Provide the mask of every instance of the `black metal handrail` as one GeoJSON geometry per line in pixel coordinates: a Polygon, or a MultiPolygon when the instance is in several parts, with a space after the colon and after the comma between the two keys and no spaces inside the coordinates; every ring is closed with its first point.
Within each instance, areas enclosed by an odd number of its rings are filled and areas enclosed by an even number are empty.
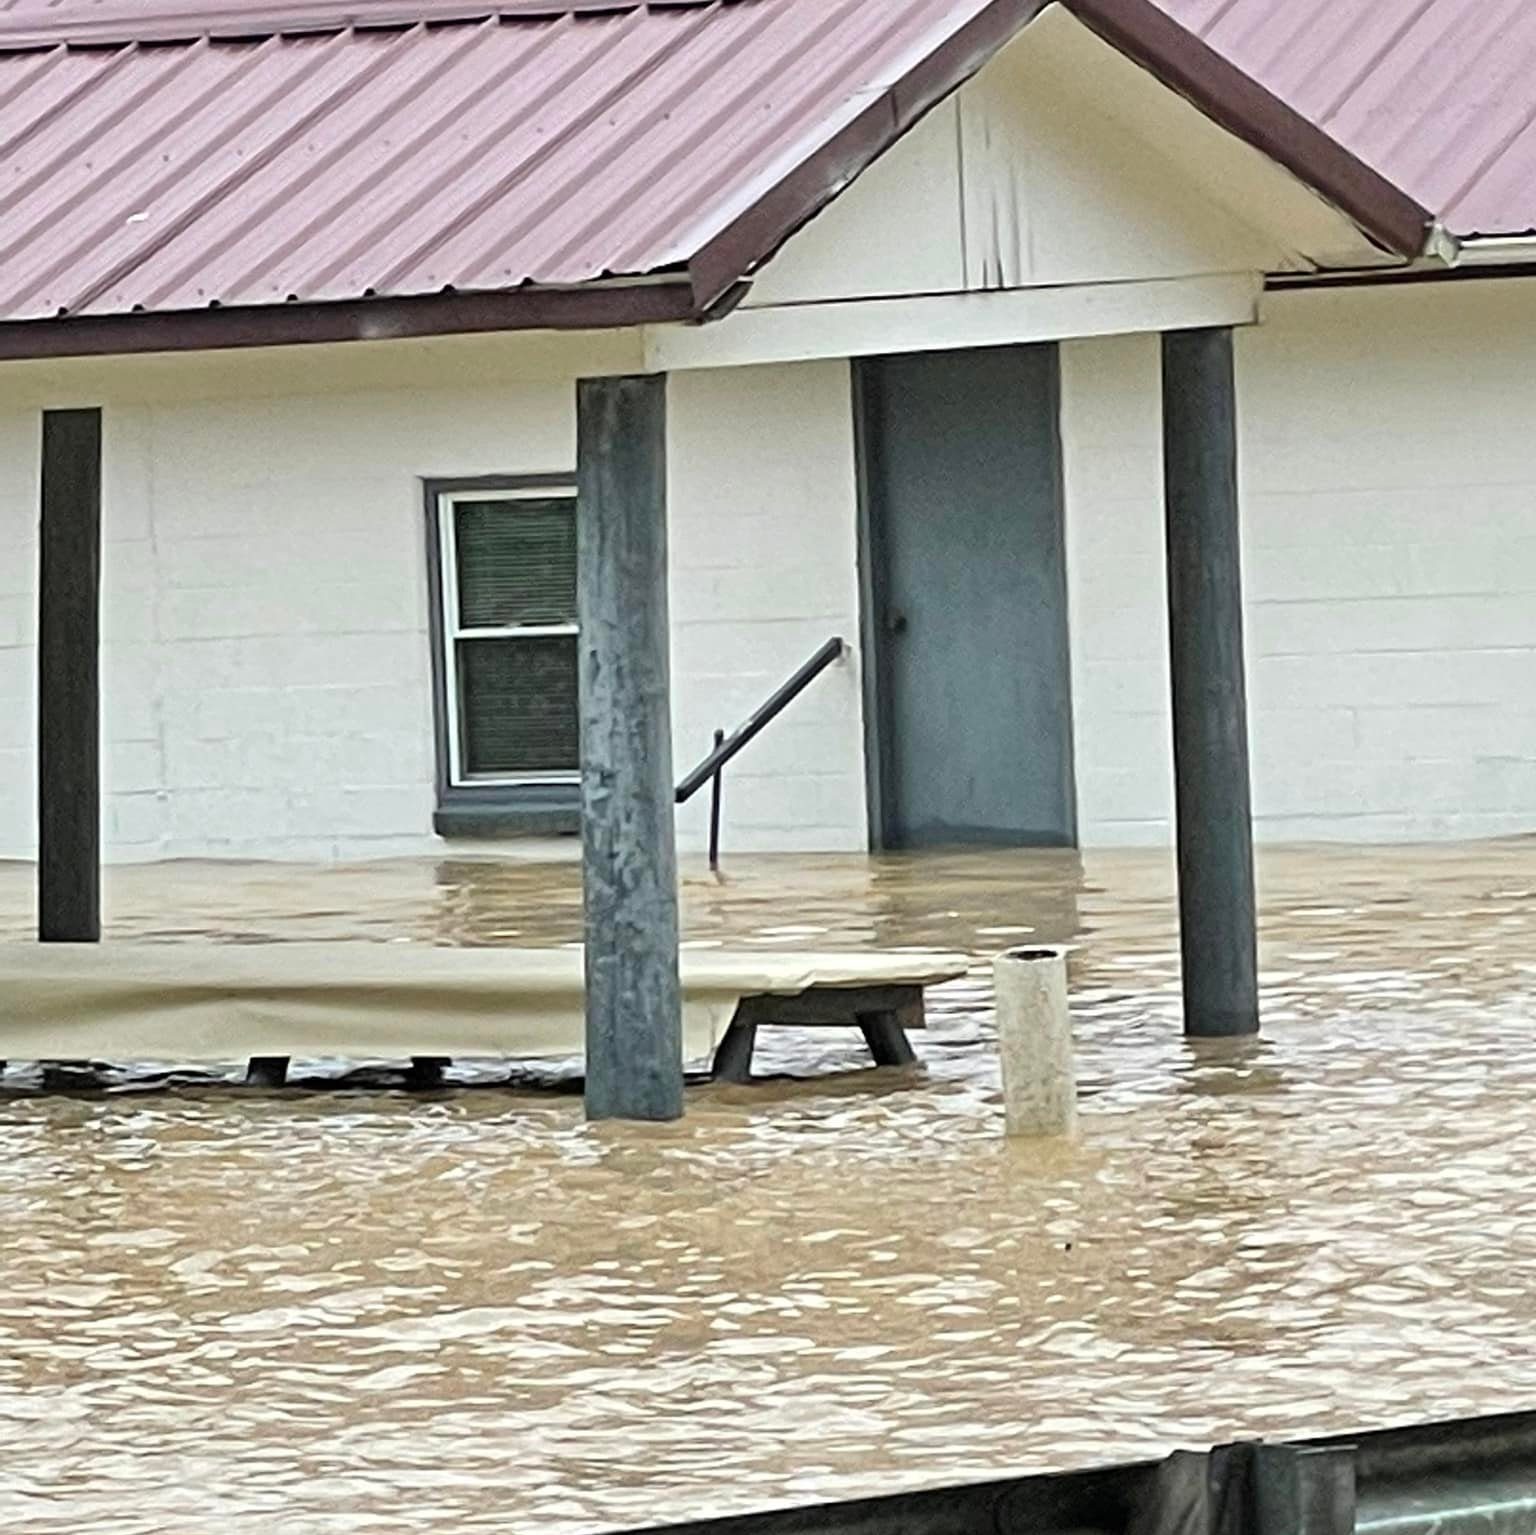
{"type": "Polygon", "coordinates": [[[722,729],[715,730],[713,750],[677,785],[675,797],[678,804],[686,803],[706,782],[712,785],[709,844],[709,863],[712,870],[718,868],[722,776],[724,767],[825,670],[846,655],[847,647],[842,637],[834,636],[827,641],[728,737],[722,729]]]}

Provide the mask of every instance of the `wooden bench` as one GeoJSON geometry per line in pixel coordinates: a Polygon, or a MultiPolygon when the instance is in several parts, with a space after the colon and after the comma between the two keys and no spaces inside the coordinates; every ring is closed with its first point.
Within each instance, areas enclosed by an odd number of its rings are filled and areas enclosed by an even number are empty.
{"type": "MultiPolygon", "coordinates": [[[[178,1063],[247,1059],[255,1082],[281,1083],[289,1057],[411,1060],[411,1084],[430,1088],[451,1058],[564,1058],[581,1054],[584,1042],[584,968],[580,949],[459,948],[355,941],[243,944],[124,941],[87,945],[0,943],[0,1059],[178,1063]]],[[[895,1065],[914,1060],[907,1032],[924,1025],[924,987],[965,974],[964,956],[892,952],[814,953],[769,948],[732,950],[687,946],[680,954],[684,1059],[710,1061],[719,1080],[748,1081],[757,1030],[765,1026],[853,1026],[861,1030],[877,1065],[895,1065]]]]}
{"type": "Polygon", "coordinates": [[[857,1027],[862,1033],[876,1066],[905,1066],[916,1059],[907,1031],[926,1027],[923,983],[876,986],[818,986],[794,995],[760,994],[743,998],[713,1055],[712,1072],[713,1080],[738,1083],[751,1081],[753,1056],[758,1029],[767,1025],[857,1027]]]}

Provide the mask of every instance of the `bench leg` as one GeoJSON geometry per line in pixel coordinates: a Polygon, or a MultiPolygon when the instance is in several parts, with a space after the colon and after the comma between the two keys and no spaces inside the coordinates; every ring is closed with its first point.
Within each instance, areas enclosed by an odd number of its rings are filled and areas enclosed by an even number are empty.
{"type": "Polygon", "coordinates": [[[245,1081],[249,1085],[271,1088],[279,1088],[285,1085],[290,1058],[286,1057],[254,1057],[249,1060],[245,1081]]]}
{"type": "Polygon", "coordinates": [[[444,1070],[450,1063],[450,1057],[412,1057],[410,1066],[406,1074],[405,1085],[410,1090],[434,1090],[442,1087],[444,1070]]]}
{"type": "Polygon", "coordinates": [[[877,1066],[906,1066],[914,1063],[917,1058],[900,1020],[898,1012],[862,1013],[858,1017],[858,1025],[877,1066]]]}
{"type": "Polygon", "coordinates": [[[89,1059],[42,1062],[42,1090],[47,1093],[90,1092],[101,1090],[102,1084],[96,1076],[89,1059]]]}
{"type": "Polygon", "coordinates": [[[751,1069],[757,1029],[756,1024],[733,1021],[728,1027],[716,1050],[712,1065],[712,1080],[734,1083],[745,1083],[751,1080],[751,1069]]]}

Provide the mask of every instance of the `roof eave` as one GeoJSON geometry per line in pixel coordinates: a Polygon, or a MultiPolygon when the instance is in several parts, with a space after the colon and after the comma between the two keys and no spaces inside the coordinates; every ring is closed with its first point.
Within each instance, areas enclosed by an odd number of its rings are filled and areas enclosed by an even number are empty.
{"type": "Polygon", "coordinates": [[[1418,202],[1224,58],[1148,0],[1060,0],[1067,10],[1108,44],[1147,70],[1227,131],[1282,165],[1343,213],[1384,250],[1410,260],[1424,253],[1434,225],[1433,215],[1418,202]]]}
{"type": "Polygon", "coordinates": [[[0,323],[0,361],[198,351],[541,330],[604,330],[709,318],[709,313],[696,304],[686,279],[656,282],[596,283],[567,288],[530,287],[504,292],[459,293],[261,306],[219,307],[188,311],[72,316],[0,323]]]}
{"type": "Polygon", "coordinates": [[[706,307],[755,270],[921,118],[967,80],[1048,5],[1051,0],[994,0],[875,98],[844,127],[707,242],[687,263],[698,303],[706,307]]]}

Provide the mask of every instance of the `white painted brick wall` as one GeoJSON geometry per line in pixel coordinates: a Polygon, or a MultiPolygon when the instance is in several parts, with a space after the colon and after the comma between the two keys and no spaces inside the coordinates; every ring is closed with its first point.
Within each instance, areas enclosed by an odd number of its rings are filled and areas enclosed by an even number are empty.
{"type": "MultiPolygon", "coordinates": [[[[118,859],[202,855],[324,857],[432,848],[433,756],[421,476],[560,469],[574,461],[574,423],[567,382],[470,390],[391,391],[107,407],[104,506],[104,792],[108,855],[118,859]]],[[[24,620],[13,637],[0,604],[0,768],[7,776],[0,850],[28,856],[34,847],[32,719],[37,416],[32,412],[0,417],[0,475],[6,496],[4,581],[20,587],[24,620]]]]}
{"type": "MultiPolygon", "coordinates": [[[[1503,834],[1536,828],[1536,445],[1530,425],[1530,352],[1536,344],[1536,299],[1518,283],[1271,296],[1264,326],[1238,335],[1238,376],[1254,800],[1258,834],[1270,840],[1399,840],[1503,834]]],[[[1161,515],[1157,342],[1152,338],[1076,343],[1062,349],[1081,834],[1090,843],[1164,842],[1169,835],[1171,793],[1161,515]]]]}
{"type": "MultiPolygon", "coordinates": [[[[679,776],[709,750],[714,727],[735,727],[827,639],[840,633],[856,651],[859,630],[856,546],[856,496],[849,369],[843,361],[675,374],[669,389],[671,606],[673,637],[675,753],[679,776]]],[[[722,845],[742,851],[851,850],[866,847],[862,710],[857,659],[852,656],[821,676],[726,772],[722,845]]],[[[707,834],[708,790],[679,810],[679,838],[685,849],[703,847],[707,834]]]]}
{"type": "MultiPolygon", "coordinates": [[[[104,816],[108,855],[119,860],[204,855],[326,857],[432,850],[433,756],[422,477],[572,470],[575,456],[574,388],[569,377],[545,381],[107,406],[104,499],[104,816]]],[[[679,771],[708,749],[713,725],[733,726],[831,632],[857,635],[851,416],[844,363],[678,377],[671,393],[676,725],[679,771]]],[[[726,844],[737,849],[862,846],[864,836],[861,717],[855,664],[828,675],[730,772],[726,844]]],[[[34,667],[38,413],[31,409],[0,415],[0,819],[0,856],[30,856],[35,846],[34,667]]],[[[683,845],[703,845],[705,797],[681,815],[683,845]]]]}
{"type": "Polygon", "coordinates": [[[37,484],[36,470],[41,431],[36,417],[0,415],[0,786],[0,855],[30,851],[35,841],[36,796],[33,745],[35,726],[35,655],[33,643],[37,554],[36,527],[37,484]]]}
{"type": "MultiPolygon", "coordinates": [[[[421,476],[570,469],[575,454],[571,382],[547,371],[544,380],[286,395],[108,406],[105,569],[107,834],[111,856],[339,856],[431,849],[432,767],[421,476]]],[[[1536,297],[1515,283],[1273,297],[1266,325],[1239,338],[1239,369],[1255,804],[1263,838],[1405,838],[1519,832],[1536,824],[1536,439],[1527,422],[1536,297]]],[[[829,363],[677,375],[670,396],[676,768],[681,772],[834,631],[858,639],[853,451],[847,366],[829,363]]],[[[1063,395],[1080,827],[1092,844],[1167,842],[1170,796],[1156,340],[1132,338],[1065,345],[1063,395]]],[[[862,848],[865,839],[862,714],[856,658],[825,677],[730,771],[725,845],[742,850],[862,848]]],[[[28,855],[33,847],[36,410],[0,412],[0,855],[28,855]]],[[[704,797],[679,815],[684,846],[703,844],[704,797]]]]}

